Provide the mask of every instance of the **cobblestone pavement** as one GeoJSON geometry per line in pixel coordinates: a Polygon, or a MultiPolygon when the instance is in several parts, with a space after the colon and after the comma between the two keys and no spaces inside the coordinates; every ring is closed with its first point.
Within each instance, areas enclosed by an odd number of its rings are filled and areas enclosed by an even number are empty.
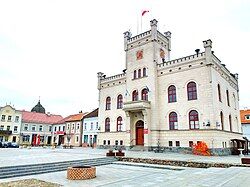
{"type": "MultiPolygon", "coordinates": [[[[97,158],[104,157],[108,150],[104,149],[79,148],[69,149],[55,148],[57,149],[45,148],[33,148],[29,149],[25,148],[21,149],[11,148],[0,148],[0,167],[6,166],[17,165],[35,164],[37,163],[54,162],[59,161],[74,160],[92,158],[97,158]]],[[[126,157],[143,158],[152,158],[173,160],[192,161],[208,162],[227,163],[235,163],[239,164],[241,161],[239,156],[209,156],[211,157],[204,156],[200,156],[188,154],[170,153],[159,153],[139,151],[126,151],[125,154],[126,157]]]]}
{"type": "MultiPolygon", "coordinates": [[[[36,179],[59,184],[65,186],[123,186],[127,187],[138,186],[214,186],[249,186],[250,182],[250,167],[210,168],[206,169],[200,168],[185,168],[181,170],[171,170],[164,167],[160,169],[158,168],[112,164],[108,165],[97,167],[97,177],[94,179],[82,181],[70,181],[66,179],[66,171],[28,176],[15,178],[1,179],[0,182],[7,182],[17,180],[34,178],[36,179]]],[[[20,165],[40,163],[73,160],[104,157],[107,150],[101,149],[82,148],[66,149],[56,148],[58,149],[43,148],[21,149],[12,149],[0,149],[0,166],[20,165]]],[[[206,157],[186,154],[168,153],[162,153],[127,151],[125,153],[127,157],[150,158],[190,161],[233,163],[240,163],[240,156],[216,156],[206,157]]]]}
{"type": "Polygon", "coordinates": [[[217,186],[234,187],[238,186],[243,187],[248,187],[250,183],[250,168],[237,167],[225,168],[210,168],[206,169],[196,168],[186,168],[182,170],[157,169],[145,167],[129,166],[118,165],[114,164],[109,164],[111,165],[99,166],[97,168],[97,176],[95,179],[79,181],[71,181],[66,179],[66,171],[53,173],[29,176],[9,179],[4,179],[0,182],[9,182],[7,181],[26,179],[33,178],[45,181],[59,184],[64,186],[75,187],[95,186],[114,187],[124,186],[125,187],[150,186],[150,187],[161,186],[168,186],[172,187],[189,186],[191,187],[196,186],[217,186]]]}

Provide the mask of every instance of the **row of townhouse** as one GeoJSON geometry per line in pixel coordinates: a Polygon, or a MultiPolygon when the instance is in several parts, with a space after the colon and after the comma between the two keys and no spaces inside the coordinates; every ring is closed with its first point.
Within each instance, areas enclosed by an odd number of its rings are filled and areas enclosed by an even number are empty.
{"type": "Polygon", "coordinates": [[[31,112],[23,110],[17,110],[13,107],[9,105],[0,108],[0,142],[16,142],[20,144],[34,145],[50,145],[54,144],[59,145],[65,145],[82,146],[84,143],[84,146],[90,146],[97,142],[98,120],[98,108],[89,113],[82,113],[71,115],[65,118],[60,115],[56,115],[48,113],[45,113],[45,109],[44,109],[39,101],[37,105],[31,110],[31,112]]]}

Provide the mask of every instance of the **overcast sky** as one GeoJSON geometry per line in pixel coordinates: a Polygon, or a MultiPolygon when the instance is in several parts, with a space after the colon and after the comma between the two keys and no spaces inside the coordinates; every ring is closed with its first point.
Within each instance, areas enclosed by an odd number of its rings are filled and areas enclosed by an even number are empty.
{"type": "Polygon", "coordinates": [[[195,49],[199,48],[204,51],[202,40],[212,39],[215,54],[227,67],[232,73],[239,73],[240,103],[240,108],[250,107],[250,61],[248,56],[250,49],[250,3],[242,0],[210,0],[206,1],[198,0],[151,0],[139,1],[129,0],[120,1],[116,0],[95,0],[87,1],[81,0],[77,1],[69,0],[32,0],[28,1],[0,0],[0,107],[10,103],[17,109],[30,110],[37,103],[39,96],[46,111],[64,116],[82,111],[90,111],[98,106],[97,72],[102,71],[108,76],[121,73],[125,66],[125,53],[123,49],[123,32],[130,29],[133,35],[137,35],[137,24],[142,10],[150,10],[143,18],[143,31],[149,30],[149,21],[153,18],[159,20],[158,29],[163,32],[168,30],[172,32],[172,43],[171,60],[193,54],[195,49]]]}

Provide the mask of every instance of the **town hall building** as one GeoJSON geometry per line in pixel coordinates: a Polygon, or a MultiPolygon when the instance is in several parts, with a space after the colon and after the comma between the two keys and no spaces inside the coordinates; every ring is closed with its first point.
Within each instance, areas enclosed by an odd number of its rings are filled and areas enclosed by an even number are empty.
{"type": "Polygon", "coordinates": [[[153,150],[158,147],[162,149],[178,151],[183,150],[189,150],[192,145],[200,141],[204,141],[214,154],[230,154],[230,149],[233,145],[232,140],[242,140],[242,134],[239,109],[238,74],[231,73],[226,67],[214,54],[212,50],[212,43],[211,39],[203,41],[204,51],[196,50],[196,54],[172,60],[170,59],[171,47],[171,32],[160,33],[157,29],[157,25],[158,21],[154,19],[150,23],[151,29],[133,37],[129,31],[124,33],[124,49],[126,53],[126,68],[123,73],[108,77],[101,72],[98,73],[99,107],[99,123],[100,129],[97,142],[99,147],[107,147],[122,146],[128,149],[139,148],[146,150],[153,150]]]}

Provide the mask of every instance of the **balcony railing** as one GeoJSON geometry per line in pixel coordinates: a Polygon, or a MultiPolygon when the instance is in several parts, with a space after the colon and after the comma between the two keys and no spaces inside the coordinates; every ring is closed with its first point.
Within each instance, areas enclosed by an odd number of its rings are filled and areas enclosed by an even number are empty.
{"type": "Polygon", "coordinates": [[[12,131],[8,130],[0,130],[0,135],[11,135],[12,133],[12,131]]]}
{"type": "Polygon", "coordinates": [[[150,101],[140,100],[138,101],[133,101],[125,102],[123,105],[123,110],[126,111],[134,111],[147,109],[151,108],[151,106],[150,101]]]}

